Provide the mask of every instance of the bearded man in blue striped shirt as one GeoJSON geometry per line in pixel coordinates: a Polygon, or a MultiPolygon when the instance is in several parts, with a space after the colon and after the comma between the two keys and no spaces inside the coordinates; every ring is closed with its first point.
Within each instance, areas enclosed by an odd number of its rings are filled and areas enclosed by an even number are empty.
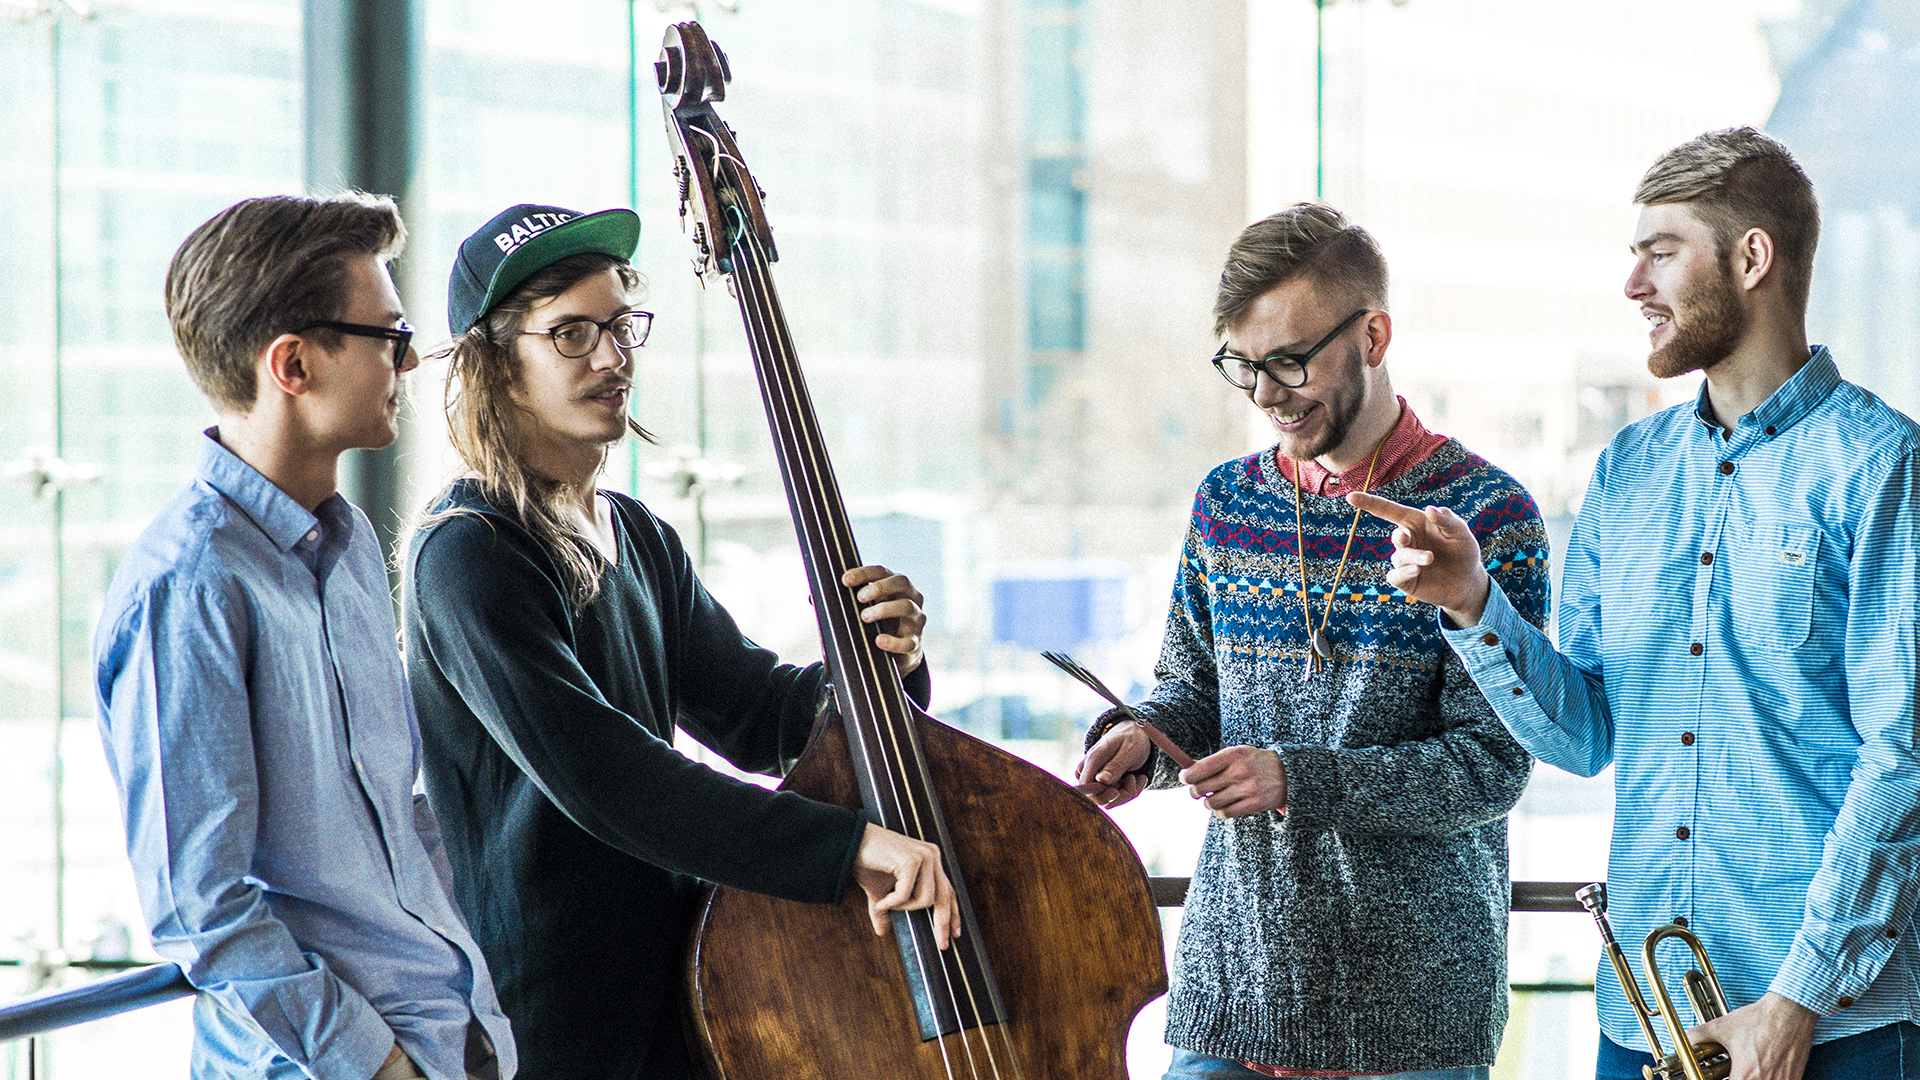
{"type": "MultiPolygon", "coordinates": [[[[1393,585],[1440,608],[1449,641],[1512,733],[1540,759],[1585,776],[1614,764],[1617,806],[1609,871],[1610,918],[1623,941],[1636,942],[1662,922],[1683,923],[1704,941],[1734,1011],[1694,1032],[1728,1047],[1733,1080],[1920,1076],[1920,943],[1913,920],[1920,891],[1920,754],[1916,747],[1916,613],[1920,611],[1920,517],[1916,516],[1920,426],[1840,376],[1826,348],[1807,346],[1805,314],[1819,220],[1812,186],[1785,146],[1747,128],[1707,133],[1661,156],[1634,193],[1641,208],[1626,291],[1652,324],[1649,369],[1662,378],[1703,371],[1698,399],[1627,426],[1601,455],[1569,543],[1559,608],[1559,649],[1518,615],[1482,568],[1473,536],[1451,512],[1364,499],[1356,504],[1396,522],[1393,585]]],[[[1601,965],[1599,1077],[1639,1077],[1641,1035],[1619,985],[1601,965]]]]}

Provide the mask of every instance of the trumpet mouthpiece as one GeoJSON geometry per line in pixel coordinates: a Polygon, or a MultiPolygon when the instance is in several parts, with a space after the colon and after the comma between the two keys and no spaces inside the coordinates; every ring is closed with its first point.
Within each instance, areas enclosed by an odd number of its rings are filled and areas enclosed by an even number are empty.
{"type": "Polygon", "coordinates": [[[1596,915],[1604,915],[1607,907],[1606,882],[1595,882],[1575,892],[1575,899],[1579,902],[1590,912],[1596,915]]]}

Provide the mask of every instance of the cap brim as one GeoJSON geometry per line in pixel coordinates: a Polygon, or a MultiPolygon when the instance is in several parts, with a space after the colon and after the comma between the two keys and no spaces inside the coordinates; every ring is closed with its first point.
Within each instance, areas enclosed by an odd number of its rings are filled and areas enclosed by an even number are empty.
{"type": "Polygon", "coordinates": [[[488,285],[480,310],[482,316],[529,277],[543,268],[571,255],[586,253],[601,253],[630,262],[636,251],[641,227],[637,214],[630,209],[618,208],[579,216],[544,231],[523,243],[497,266],[488,285]]]}

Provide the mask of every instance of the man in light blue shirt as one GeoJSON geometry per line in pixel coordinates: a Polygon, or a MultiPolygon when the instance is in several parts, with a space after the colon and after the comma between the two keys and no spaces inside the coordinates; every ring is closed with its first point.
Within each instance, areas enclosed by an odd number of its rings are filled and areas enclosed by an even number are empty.
{"type": "Polygon", "coordinates": [[[245,201],[208,220],[179,249],[167,274],[167,309],[177,345],[220,422],[206,433],[196,478],[145,531],[117,569],[93,643],[102,735],[123,805],[131,859],[157,951],[181,965],[197,990],[193,1077],[506,1080],[517,1057],[486,965],[455,904],[437,825],[415,786],[421,743],[399,655],[382,551],[366,517],[336,493],[336,462],[344,450],[392,443],[402,374],[419,362],[386,266],[402,245],[405,230],[390,199],[354,194],[327,200],[279,197],[245,201]]]}
{"type": "MultiPolygon", "coordinates": [[[[1916,747],[1916,622],[1920,620],[1920,427],[1840,376],[1826,348],[1806,345],[1805,312],[1819,219],[1811,185],[1784,146],[1749,128],[1700,135],[1657,160],[1634,195],[1641,209],[1626,292],[1651,322],[1650,370],[1660,377],[1705,372],[1698,399],[1626,427],[1600,457],[1570,540],[1560,600],[1558,649],[1517,615],[1483,569],[1472,537],[1451,513],[1362,499],[1360,505],[1396,523],[1393,585],[1442,609],[1447,637],[1511,732],[1540,759],[1585,776],[1615,765],[1617,805],[1608,874],[1611,923],[1629,947],[1667,921],[1690,927],[1706,945],[1734,1011],[1695,1032],[1728,1048],[1733,1080],[1920,1076],[1920,943],[1913,920],[1920,893],[1920,747],[1916,747]]],[[[1639,1076],[1641,1034],[1617,982],[1602,964],[1600,1077],[1639,1076]]]]}

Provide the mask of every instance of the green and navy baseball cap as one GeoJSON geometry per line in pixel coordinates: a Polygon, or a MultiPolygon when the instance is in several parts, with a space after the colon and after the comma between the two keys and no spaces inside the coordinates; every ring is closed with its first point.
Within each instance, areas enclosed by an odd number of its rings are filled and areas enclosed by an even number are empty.
{"type": "Polygon", "coordinates": [[[450,332],[456,336],[470,329],[486,312],[535,272],[569,255],[597,252],[630,261],[636,251],[641,226],[638,216],[630,209],[611,209],[589,214],[551,206],[519,204],[501,212],[462,242],[451,272],[448,293],[448,323],[450,332]]]}

